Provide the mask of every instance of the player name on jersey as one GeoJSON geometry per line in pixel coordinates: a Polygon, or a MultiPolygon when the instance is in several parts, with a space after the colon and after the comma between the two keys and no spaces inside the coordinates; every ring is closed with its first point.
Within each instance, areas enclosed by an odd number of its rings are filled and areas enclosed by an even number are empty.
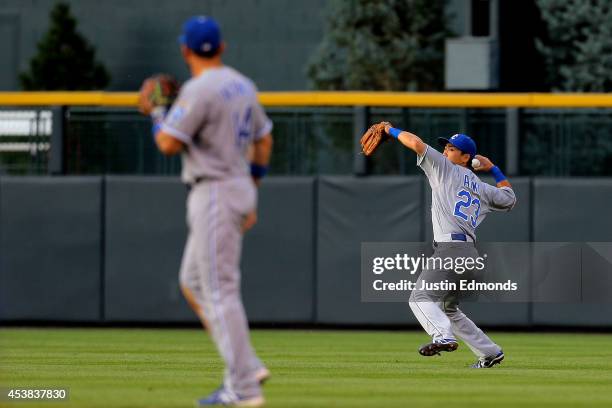
{"type": "Polygon", "coordinates": [[[468,174],[464,174],[464,179],[463,186],[468,189],[477,194],[479,194],[479,184],[475,176],[473,174],[470,180],[470,178],[468,174]]]}

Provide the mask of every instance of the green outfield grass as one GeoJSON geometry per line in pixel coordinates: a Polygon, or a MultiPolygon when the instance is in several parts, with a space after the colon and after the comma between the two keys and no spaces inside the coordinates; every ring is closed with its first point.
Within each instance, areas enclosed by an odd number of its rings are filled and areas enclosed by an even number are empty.
{"type": "MultiPolygon", "coordinates": [[[[272,370],[273,378],[264,388],[268,407],[516,407],[547,407],[612,406],[612,335],[588,334],[560,334],[492,333],[493,339],[503,346],[506,353],[506,362],[492,369],[476,370],[467,368],[475,358],[463,343],[458,351],[438,357],[423,358],[415,350],[427,337],[418,332],[311,331],[301,330],[255,330],[252,337],[260,356],[272,370]]],[[[202,331],[174,329],[0,329],[0,386],[69,387],[71,393],[69,403],[28,403],[8,404],[0,401],[0,406],[29,407],[191,407],[195,398],[208,393],[220,383],[222,366],[212,345],[202,331]]]]}

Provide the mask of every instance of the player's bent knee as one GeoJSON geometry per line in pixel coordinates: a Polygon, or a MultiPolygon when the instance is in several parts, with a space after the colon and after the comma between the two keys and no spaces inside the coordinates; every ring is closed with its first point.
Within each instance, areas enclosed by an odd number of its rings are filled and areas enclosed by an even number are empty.
{"type": "Polygon", "coordinates": [[[424,303],[423,302],[415,301],[409,301],[409,306],[413,312],[415,312],[420,311],[420,304],[424,303]]]}
{"type": "Polygon", "coordinates": [[[459,320],[463,318],[464,316],[463,312],[456,308],[444,308],[443,310],[444,312],[450,320],[459,320]]]}

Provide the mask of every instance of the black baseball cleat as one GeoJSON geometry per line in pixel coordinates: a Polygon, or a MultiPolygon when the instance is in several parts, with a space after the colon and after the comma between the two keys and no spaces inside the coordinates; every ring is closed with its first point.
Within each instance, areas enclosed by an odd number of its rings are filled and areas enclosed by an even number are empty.
{"type": "Polygon", "coordinates": [[[498,354],[494,356],[490,356],[479,359],[476,363],[471,366],[471,368],[490,368],[497,364],[500,364],[503,360],[505,356],[504,355],[503,351],[500,350],[498,354]]]}
{"type": "Polygon", "coordinates": [[[420,347],[419,352],[422,356],[429,356],[440,355],[440,352],[451,352],[457,350],[459,343],[454,339],[443,339],[439,340],[436,340],[431,343],[424,345],[420,347]]]}

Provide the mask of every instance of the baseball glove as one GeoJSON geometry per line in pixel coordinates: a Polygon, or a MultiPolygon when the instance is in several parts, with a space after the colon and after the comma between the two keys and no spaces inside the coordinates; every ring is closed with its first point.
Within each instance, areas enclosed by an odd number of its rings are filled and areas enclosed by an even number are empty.
{"type": "Polygon", "coordinates": [[[165,107],[170,107],[176,98],[180,87],[178,81],[168,74],[157,74],[146,79],[143,83],[140,90],[138,104],[138,108],[140,112],[146,115],[150,114],[154,108],[162,106],[165,107]]]}
{"type": "Polygon", "coordinates": [[[371,126],[364,134],[360,140],[362,150],[365,156],[369,156],[373,154],[377,149],[380,145],[389,139],[389,135],[386,134],[385,130],[385,126],[391,124],[387,122],[381,122],[371,126]]]}

